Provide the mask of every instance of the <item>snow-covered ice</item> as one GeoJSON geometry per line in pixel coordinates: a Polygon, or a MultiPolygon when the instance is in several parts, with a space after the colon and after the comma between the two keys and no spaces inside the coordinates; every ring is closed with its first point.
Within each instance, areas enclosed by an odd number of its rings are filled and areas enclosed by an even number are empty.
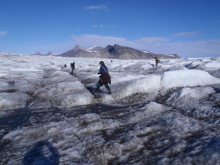
{"type": "Polygon", "coordinates": [[[220,84],[220,79],[216,78],[212,76],[208,73],[204,71],[198,70],[180,70],[182,71],[177,70],[179,71],[174,71],[164,72],[162,75],[162,84],[163,88],[170,89],[168,88],[184,87],[189,86],[187,87],[199,86],[203,86],[216,84],[220,84]]]}
{"type": "Polygon", "coordinates": [[[35,164],[102,164],[172,164],[176,165],[187,164],[219,164],[220,148],[220,72],[219,58],[162,59],[157,69],[154,60],[127,60],[105,59],[69,58],[50,56],[10,55],[0,54],[0,164],[6,165],[35,164]],[[94,89],[99,78],[98,72],[100,59],[105,62],[110,72],[112,79],[112,95],[108,95],[106,88],[102,87],[100,93],[94,96],[90,90],[94,89]],[[76,69],[71,76],[70,64],[74,61],[76,69]]]}

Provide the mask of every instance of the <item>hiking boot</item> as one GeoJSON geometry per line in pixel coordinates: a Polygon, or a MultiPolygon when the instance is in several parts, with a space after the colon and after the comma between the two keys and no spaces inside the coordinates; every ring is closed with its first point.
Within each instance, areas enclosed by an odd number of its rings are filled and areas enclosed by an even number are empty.
{"type": "Polygon", "coordinates": [[[110,87],[107,87],[108,93],[108,94],[112,94],[110,87]]]}

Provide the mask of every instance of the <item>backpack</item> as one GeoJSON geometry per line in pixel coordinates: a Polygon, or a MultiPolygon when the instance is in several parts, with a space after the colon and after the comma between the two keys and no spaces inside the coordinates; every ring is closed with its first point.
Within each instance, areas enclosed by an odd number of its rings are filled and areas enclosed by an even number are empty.
{"type": "Polygon", "coordinates": [[[108,73],[102,65],[103,70],[107,73],[110,79],[110,85],[111,83],[111,77],[109,73],[109,71],[108,73]]]}

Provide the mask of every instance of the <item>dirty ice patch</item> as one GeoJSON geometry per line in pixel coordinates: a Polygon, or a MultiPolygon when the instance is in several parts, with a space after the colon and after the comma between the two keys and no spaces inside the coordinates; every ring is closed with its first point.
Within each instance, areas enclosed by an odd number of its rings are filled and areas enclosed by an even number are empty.
{"type": "Polygon", "coordinates": [[[194,134],[198,133],[200,131],[204,128],[204,126],[196,120],[182,115],[178,113],[171,113],[166,116],[166,127],[169,127],[172,132],[172,136],[174,136],[178,139],[186,138],[192,136],[194,134]]]}
{"type": "Polygon", "coordinates": [[[186,87],[174,93],[170,96],[166,102],[171,105],[173,106],[185,108],[185,109],[190,108],[199,108],[200,110],[208,108],[209,110],[210,108],[210,107],[202,105],[201,106],[200,100],[207,97],[211,94],[215,93],[214,89],[210,87],[202,87],[190,88],[186,87]]]}
{"type": "Polygon", "coordinates": [[[173,71],[165,72],[162,74],[162,87],[166,89],[174,88],[179,87],[187,87],[204,86],[209,85],[220,84],[220,79],[216,78],[212,76],[208,73],[204,71],[198,70],[181,70],[177,71],[173,71]]]}
{"type": "MultiPolygon", "coordinates": [[[[159,75],[147,75],[147,76],[129,81],[121,83],[115,84],[112,87],[112,93],[111,98],[112,98],[116,101],[132,95],[136,93],[152,93],[156,92],[160,89],[161,83],[161,76],[159,75]]],[[[106,96],[106,99],[104,96],[103,100],[106,100],[103,102],[110,100],[110,96],[106,96]]]]}
{"type": "Polygon", "coordinates": [[[4,93],[0,93],[0,110],[8,110],[12,109],[21,108],[25,107],[26,102],[30,99],[28,95],[24,93],[18,92],[12,93],[8,93],[2,92],[4,93]]]}
{"type": "Polygon", "coordinates": [[[184,88],[172,95],[171,94],[171,98],[184,98],[188,97],[188,99],[200,99],[205,97],[210,94],[215,93],[214,89],[210,87],[204,87],[190,88],[186,87],[184,88]]]}
{"type": "Polygon", "coordinates": [[[136,112],[130,119],[130,122],[136,122],[140,120],[144,119],[148,117],[156,115],[161,113],[164,112],[169,109],[169,108],[161,104],[159,104],[155,102],[150,102],[150,103],[145,105],[145,106],[140,109],[141,110],[140,112],[136,112]]]}
{"type": "Polygon", "coordinates": [[[80,125],[86,125],[92,123],[90,122],[94,122],[101,121],[101,120],[100,116],[94,113],[91,113],[83,115],[82,116],[78,118],[78,125],[82,126],[80,125]]]}
{"type": "Polygon", "coordinates": [[[5,82],[0,82],[0,92],[5,91],[9,86],[9,84],[5,82]]]}
{"type": "MultiPolygon", "coordinates": [[[[74,127],[75,123],[74,121],[54,123],[50,123],[39,127],[32,127],[28,128],[26,127],[12,131],[8,134],[3,137],[3,141],[10,141],[11,146],[2,156],[7,160],[7,164],[22,164],[23,156],[24,158],[29,150],[41,142],[45,141],[53,146],[57,151],[62,157],[59,161],[60,164],[70,164],[73,162],[78,162],[83,154],[85,149],[84,145],[82,144],[80,140],[76,135],[77,130],[74,127]],[[12,155],[11,154],[10,158],[5,156],[4,154],[8,154],[17,149],[20,149],[12,155]]],[[[42,158],[40,161],[41,156],[38,155],[31,164],[41,164],[42,158]]]]}

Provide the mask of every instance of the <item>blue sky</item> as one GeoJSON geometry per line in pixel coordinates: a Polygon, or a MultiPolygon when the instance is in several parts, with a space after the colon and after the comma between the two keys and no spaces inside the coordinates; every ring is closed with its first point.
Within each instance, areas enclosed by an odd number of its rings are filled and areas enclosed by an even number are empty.
{"type": "Polygon", "coordinates": [[[44,53],[51,51],[58,53],[62,53],[75,47],[75,45],[80,45],[86,48],[96,45],[104,47],[109,44],[118,44],[128,46],[142,50],[146,50],[157,53],[176,53],[183,57],[202,57],[209,56],[213,57],[220,56],[220,0],[110,0],[106,1],[102,0],[0,0],[0,52],[23,53],[33,53],[37,51],[44,53]]]}

